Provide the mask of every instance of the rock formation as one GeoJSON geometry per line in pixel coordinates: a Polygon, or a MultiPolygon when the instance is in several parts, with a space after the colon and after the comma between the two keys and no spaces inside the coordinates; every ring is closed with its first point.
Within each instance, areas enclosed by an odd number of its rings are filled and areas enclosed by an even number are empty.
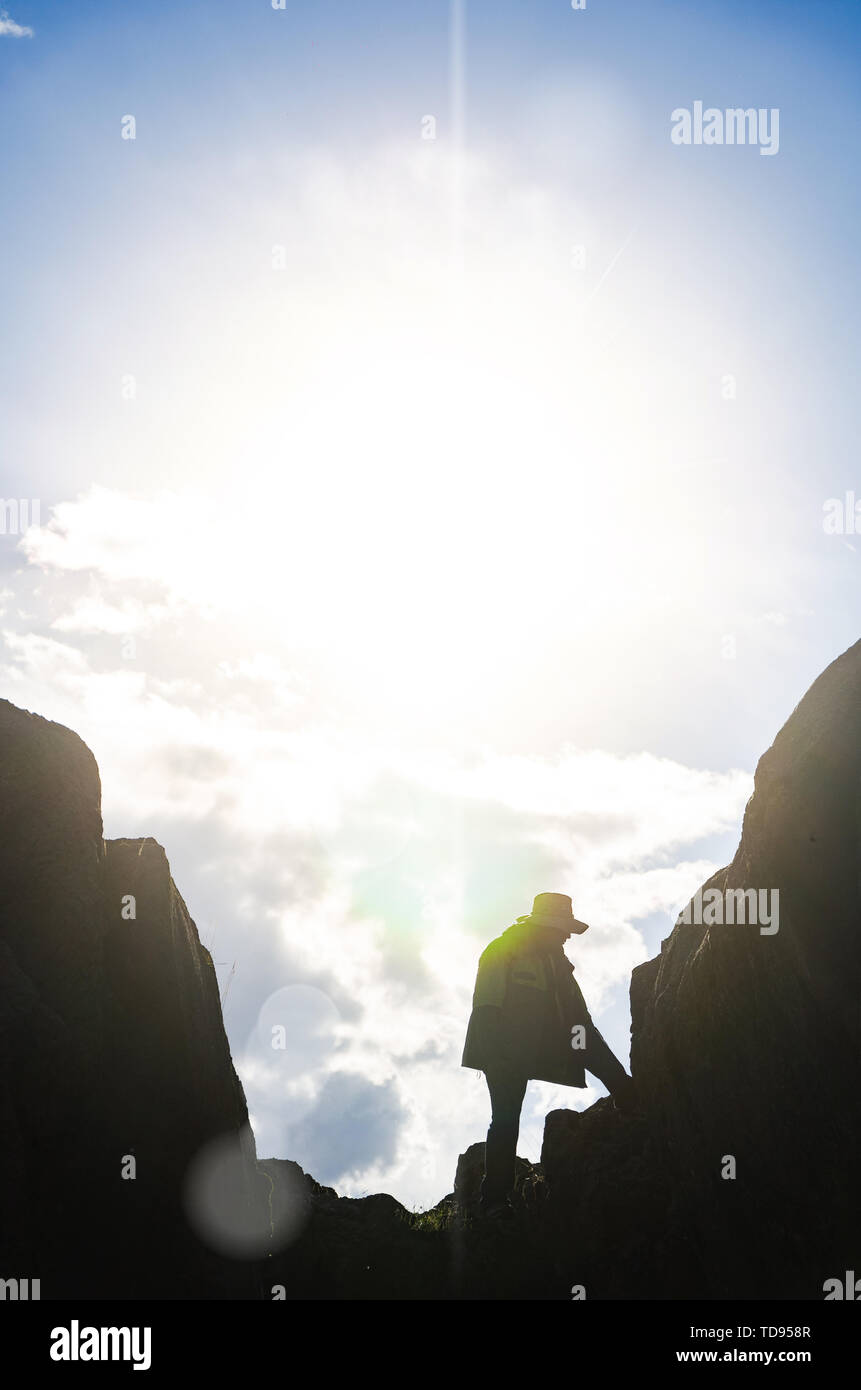
{"type": "Polygon", "coordinates": [[[209,1142],[223,1135],[245,1153],[250,1185],[254,1177],[254,1158],[243,1091],[234,1071],[222,1023],[215,970],[170,875],[165,853],[153,840],[102,840],[99,769],[82,740],[67,729],[0,700],[0,881],[4,887],[0,939],[0,1250],[5,1278],[41,1278],[42,1298],[71,1296],[107,1298],[255,1295],[254,1270],[220,1259],[195,1237],[184,1214],[184,1181],[189,1162],[209,1142]]]}
{"type": "Polygon", "coordinates": [[[214,969],[154,840],[103,842],[97,765],[81,741],[68,730],[0,701],[0,1259],[2,1276],[42,1278],[42,1297],[271,1298],[280,1287],[287,1298],[568,1298],[576,1285],[591,1299],[822,1299],[824,1281],[859,1266],[859,1085],[861,1070],[861,641],[821,674],[759,762],[736,856],[705,888],[779,892],[779,928],[679,920],[656,958],[635,969],[632,979],[632,1069],[641,1103],[623,1115],[605,1098],[584,1112],[556,1111],[547,1117],[540,1166],[519,1161],[516,1215],[501,1227],[472,1216],[483,1146],[461,1155],[454,1190],[430,1212],[414,1216],[385,1194],[353,1201],[321,1186],[289,1160],[256,1160],[244,1099],[224,1035],[214,969]],[[131,1157],[138,1167],[134,1182],[120,1176],[131,1157]],[[132,897],[135,919],[122,915],[132,897]]]}

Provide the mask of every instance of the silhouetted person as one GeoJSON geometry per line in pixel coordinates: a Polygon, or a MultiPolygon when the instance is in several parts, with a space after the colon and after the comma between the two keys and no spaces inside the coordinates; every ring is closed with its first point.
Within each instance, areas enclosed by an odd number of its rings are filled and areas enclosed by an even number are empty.
{"type": "Polygon", "coordinates": [[[555,892],[536,895],[531,915],[522,917],[488,945],[480,957],[462,1065],[484,1071],[490,1094],[492,1115],[486,1143],[485,1174],[481,1190],[481,1213],[496,1216],[510,1211],[508,1197],[514,1185],[516,1148],[522,1104],[529,1078],[584,1088],[586,1067],[607,1087],[619,1109],[633,1104],[633,1082],[594,1025],[562,946],[571,934],[583,934],[589,927],[573,917],[572,898],[555,892]]]}

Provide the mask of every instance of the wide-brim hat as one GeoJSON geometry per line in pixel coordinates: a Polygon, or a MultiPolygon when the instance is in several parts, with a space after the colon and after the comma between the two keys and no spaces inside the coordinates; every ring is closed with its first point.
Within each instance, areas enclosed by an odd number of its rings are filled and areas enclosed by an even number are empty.
{"type": "Polygon", "coordinates": [[[530,920],[537,924],[549,926],[565,932],[580,934],[588,930],[588,924],[574,917],[571,897],[560,893],[546,892],[535,896],[530,920]]]}

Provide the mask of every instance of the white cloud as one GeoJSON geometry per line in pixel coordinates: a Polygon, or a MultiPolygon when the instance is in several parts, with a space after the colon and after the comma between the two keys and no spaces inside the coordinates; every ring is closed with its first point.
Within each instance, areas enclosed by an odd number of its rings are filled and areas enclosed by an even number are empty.
{"type": "Polygon", "coordinates": [[[215,579],[222,567],[214,565],[217,541],[227,543],[230,521],[213,514],[203,498],[163,491],[148,497],[138,497],[97,486],[74,500],[58,503],[47,525],[28,528],[19,546],[29,561],[47,570],[90,573],[112,581],[147,580],[161,585],[164,590],[206,602],[209,591],[202,585],[215,579]],[[204,552],[210,556],[203,582],[198,580],[198,570],[204,552]]]}
{"type": "Polygon", "coordinates": [[[175,613],[175,609],[165,604],[146,604],[138,600],[128,599],[119,604],[110,604],[94,593],[81,598],[68,610],[55,619],[51,625],[54,630],[87,634],[106,634],[115,635],[138,634],[149,630],[155,625],[175,613]]]}
{"type": "Polygon", "coordinates": [[[7,11],[1,9],[0,14],[0,37],[4,36],[15,37],[32,37],[34,33],[33,29],[27,26],[20,25],[10,18],[7,11]]]}
{"type": "Polygon", "coordinates": [[[4,642],[12,658],[12,664],[4,668],[7,675],[12,674],[18,680],[26,679],[35,686],[55,687],[76,694],[80,688],[80,682],[88,677],[89,671],[86,659],[77,648],[34,633],[21,635],[7,629],[2,635],[4,642]]]}

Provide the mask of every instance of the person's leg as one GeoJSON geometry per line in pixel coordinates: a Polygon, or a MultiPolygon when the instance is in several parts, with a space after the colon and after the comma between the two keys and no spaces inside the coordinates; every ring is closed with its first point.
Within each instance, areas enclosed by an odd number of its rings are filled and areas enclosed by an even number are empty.
{"type": "Polygon", "coordinates": [[[491,1122],[487,1134],[485,1158],[485,1173],[481,1188],[481,1206],[483,1210],[505,1201],[514,1187],[516,1146],[519,1132],[520,1113],[527,1086],[527,1078],[504,1070],[497,1070],[486,1074],[491,1103],[491,1122]]]}

